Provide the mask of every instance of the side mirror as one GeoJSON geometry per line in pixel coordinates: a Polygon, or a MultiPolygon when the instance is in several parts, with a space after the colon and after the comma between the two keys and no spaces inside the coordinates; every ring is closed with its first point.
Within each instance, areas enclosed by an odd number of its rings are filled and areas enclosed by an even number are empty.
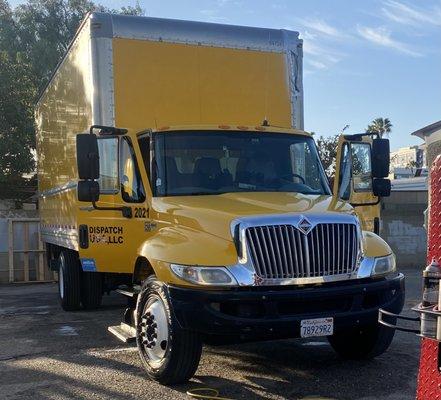
{"type": "Polygon", "coordinates": [[[391,183],[389,179],[379,178],[374,178],[373,181],[372,190],[374,195],[378,197],[386,197],[390,196],[391,190],[391,183]]]}
{"type": "Polygon", "coordinates": [[[100,175],[99,164],[99,154],[97,138],[94,134],[77,134],[76,139],[77,167],[78,171],[79,179],[98,179],[100,175]]]}
{"type": "Polygon", "coordinates": [[[82,180],[78,181],[77,192],[78,201],[87,202],[96,202],[99,200],[100,190],[98,181],[86,180],[82,180]]]}
{"type": "Polygon", "coordinates": [[[389,175],[390,161],[390,148],[389,139],[377,138],[372,140],[372,174],[373,178],[384,178],[389,175]]]}

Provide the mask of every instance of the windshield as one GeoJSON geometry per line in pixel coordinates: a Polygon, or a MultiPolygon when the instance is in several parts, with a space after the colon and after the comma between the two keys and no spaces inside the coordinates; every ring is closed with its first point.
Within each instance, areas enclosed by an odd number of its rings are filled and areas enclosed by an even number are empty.
{"type": "Polygon", "coordinates": [[[318,195],[330,193],[327,181],[322,168],[313,139],[309,137],[289,134],[236,131],[179,131],[154,134],[154,156],[152,165],[155,196],[190,195],[217,194],[233,192],[293,192],[318,195]]]}

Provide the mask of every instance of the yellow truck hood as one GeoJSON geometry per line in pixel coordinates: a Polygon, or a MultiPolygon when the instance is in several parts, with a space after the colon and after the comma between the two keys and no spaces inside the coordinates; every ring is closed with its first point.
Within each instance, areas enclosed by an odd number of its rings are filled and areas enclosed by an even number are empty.
{"type": "Polygon", "coordinates": [[[253,215],[262,215],[292,213],[301,213],[306,215],[310,213],[354,213],[353,208],[346,202],[333,200],[332,196],[326,195],[315,196],[296,193],[285,193],[263,192],[245,193],[241,192],[216,195],[188,196],[176,196],[160,198],[154,198],[152,206],[153,218],[160,222],[163,227],[173,225],[192,229],[219,237],[228,241],[232,241],[231,230],[230,232],[231,222],[236,218],[253,215]]]}

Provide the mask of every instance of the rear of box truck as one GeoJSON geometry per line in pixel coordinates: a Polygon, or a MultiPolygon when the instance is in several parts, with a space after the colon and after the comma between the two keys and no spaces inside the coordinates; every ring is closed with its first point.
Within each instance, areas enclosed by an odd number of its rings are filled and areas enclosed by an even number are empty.
{"type": "Polygon", "coordinates": [[[115,89],[115,121],[117,126],[129,127],[139,131],[149,127],[203,124],[261,125],[265,119],[275,126],[291,127],[291,109],[289,88],[287,84],[286,58],[284,53],[268,52],[184,44],[124,39],[115,39],[113,43],[114,59],[113,69],[115,89]]]}

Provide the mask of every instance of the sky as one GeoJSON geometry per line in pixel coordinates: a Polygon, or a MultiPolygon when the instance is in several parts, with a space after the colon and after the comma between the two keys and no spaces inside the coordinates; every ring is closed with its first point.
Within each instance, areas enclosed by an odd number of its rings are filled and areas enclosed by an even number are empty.
{"type": "MultiPolygon", "coordinates": [[[[140,0],[139,3],[147,16],[294,30],[299,32],[304,41],[304,75],[305,129],[326,136],[339,133],[345,125],[349,125],[348,133],[362,132],[375,117],[389,118],[394,126],[390,136],[392,149],[423,143],[420,139],[409,135],[414,131],[441,119],[441,0],[362,0],[184,0],[140,0]]],[[[113,8],[129,5],[135,5],[137,1],[101,0],[101,4],[113,8]]]]}

